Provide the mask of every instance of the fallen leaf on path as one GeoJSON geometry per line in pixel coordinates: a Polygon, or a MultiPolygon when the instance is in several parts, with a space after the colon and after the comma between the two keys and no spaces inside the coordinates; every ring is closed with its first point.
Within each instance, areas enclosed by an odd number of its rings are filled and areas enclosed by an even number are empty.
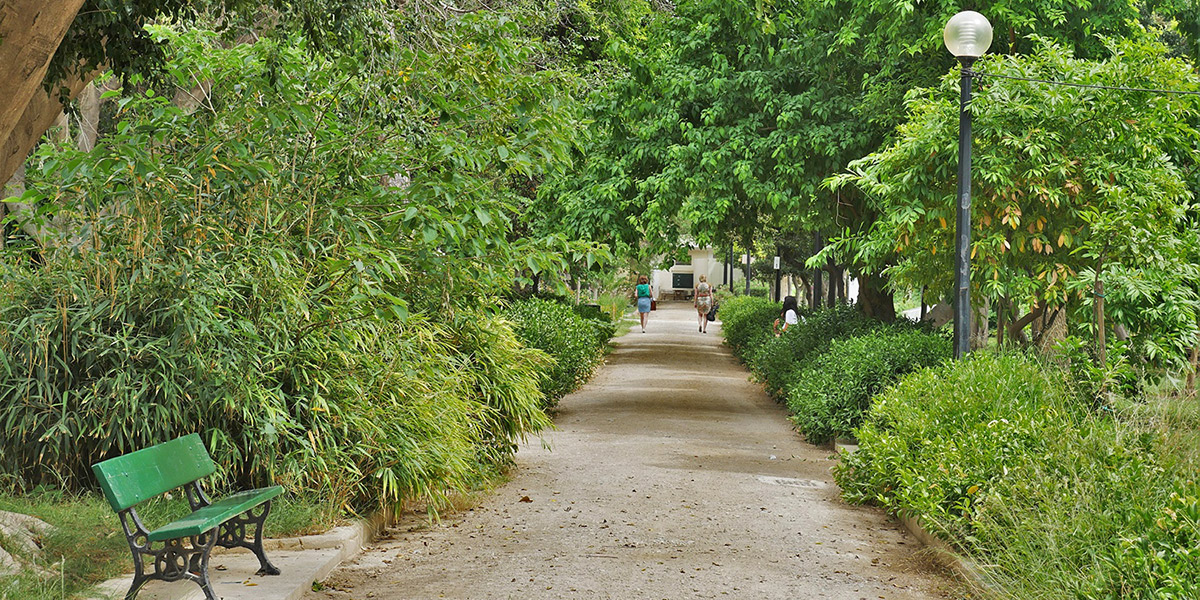
{"type": "Polygon", "coordinates": [[[528,496],[524,496],[518,501],[526,503],[531,503],[532,499],[528,496]]]}

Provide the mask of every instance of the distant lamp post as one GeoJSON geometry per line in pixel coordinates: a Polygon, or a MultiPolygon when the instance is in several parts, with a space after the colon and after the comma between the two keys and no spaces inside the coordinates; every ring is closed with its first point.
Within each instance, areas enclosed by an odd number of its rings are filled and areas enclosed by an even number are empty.
{"type": "Polygon", "coordinates": [[[991,46],[993,31],[991,25],[983,15],[973,11],[965,11],[957,14],[948,21],[944,30],[944,40],[946,48],[961,62],[960,101],[959,162],[957,196],[954,320],[954,355],[956,359],[964,357],[970,350],[971,311],[970,302],[970,248],[971,208],[971,118],[968,108],[971,98],[972,65],[991,46]]]}

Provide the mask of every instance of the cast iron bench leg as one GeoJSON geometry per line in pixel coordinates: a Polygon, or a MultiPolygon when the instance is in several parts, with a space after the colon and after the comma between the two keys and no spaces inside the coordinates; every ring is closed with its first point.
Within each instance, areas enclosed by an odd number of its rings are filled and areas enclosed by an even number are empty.
{"type": "Polygon", "coordinates": [[[220,528],[220,536],[216,544],[226,548],[242,547],[251,550],[260,561],[260,569],[256,574],[263,575],[279,575],[281,571],[266,558],[263,546],[263,532],[265,521],[270,512],[272,501],[269,500],[263,504],[249,510],[223,523],[220,528]],[[247,526],[253,526],[253,541],[247,539],[247,526]]]}
{"type": "MultiPolygon", "coordinates": [[[[255,507],[221,524],[216,544],[225,548],[241,547],[251,550],[260,561],[259,575],[280,575],[280,570],[271,563],[265,555],[262,542],[263,538],[265,521],[269,514],[273,500],[268,500],[263,504],[255,507]],[[252,542],[247,540],[246,533],[247,524],[254,527],[252,542]]],[[[197,480],[184,487],[185,493],[193,511],[212,503],[197,480]]]]}
{"type": "Polygon", "coordinates": [[[135,566],[134,579],[126,595],[126,600],[134,600],[142,587],[150,580],[175,581],[185,578],[201,586],[207,600],[218,600],[208,577],[209,558],[217,538],[217,528],[196,536],[151,543],[146,536],[146,530],[133,510],[126,510],[118,514],[126,533],[135,566]],[[147,556],[153,560],[153,572],[148,574],[144,560],[147,556]],[[154,544],[162,544],[162,548],[154,549],[154,544]]]}

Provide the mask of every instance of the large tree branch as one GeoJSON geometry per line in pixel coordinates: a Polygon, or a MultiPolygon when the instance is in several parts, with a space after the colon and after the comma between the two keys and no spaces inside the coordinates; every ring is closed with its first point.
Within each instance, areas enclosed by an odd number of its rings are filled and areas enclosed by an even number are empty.
{"type": "MultiPolygon", "coordinates": [[[[50,62],[83,3],[83,0],[4,0],[0,5],[0,67],[0,81],[5,82],[5,93],[0,96],[0,140],[8,140],[22,119],[35,95],[45,94],[42,85],[50,62]]],[[[14,165],[0,169],[0,181],[7,181],[15,169],[14,165]]]]}
{"type": "MultiPolygon", "coordinates": [[[[7,136],[0,139],[0,181],[7,181],[24,161],[46,131],[56,122],[64,107],[59,101],[57,93],[51,94],[39,88],[27,102],[21,115],[7,136]]],[[[79,94],[101,71],[92,71],[82,76],[77,76],[61,83],[72,98],[79,94]]]]}

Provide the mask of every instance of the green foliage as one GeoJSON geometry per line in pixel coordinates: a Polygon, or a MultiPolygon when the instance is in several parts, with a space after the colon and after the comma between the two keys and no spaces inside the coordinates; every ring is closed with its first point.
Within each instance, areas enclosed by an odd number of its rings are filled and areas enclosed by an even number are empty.
{"type": "Polygon", "coordinates": [[[772,335],[772,325],[775,319],[779,317],[780,305],[766,298],[751,296],[737,296],[721,301],[718,313],[726,343],[737,357],[745,361],[749,354],[772,335]]]}
{"type": "Polygon", "coordinates": [[[173,54],[166,76],[189,88],[193,77],[215,82],[206,105],[189,115],[149,88],[129,89],[119,101],[116,129],[90,154],[46,147],[31,166],[28,197],[53,217],[60,236],[39,249],[9,244],[0,267],[0,419],[11,435],[0,451],[0,477],[18,488],[56,482],[72,488],[89,485],[91,462],[200,430],[227,483],[253,485],[272,481],[321,494],[336,506],[358,507],[419,497],[436,501],[445,490],[466,487],[507,460],[517,440],[548,425],[538,384],[549,358],[522,345],[508,324],[492,314],[493,295],[512,288],[514,272],[555,273],[573,261],[596,263],[604,250],[551,234],[536,238],[516,236],[524,213],[521,193],[507,184],[562,169],[577,126],[569,92],[576,80],[568,73],[529,66],[540,45],[503,14],[483,12],[452,19],[431,34],[436,52],[420,44],[387,46],[392,60],[377,68],[353,55],[316,58],[302,38],[223,47],[211,32],[154,29],[173,54]]]}
{"type": "MultiPolygon", "coordinates": [[[[547,425],[536,384],[543,358],[522,348],[503,323],[479,313],[456,324],[433,324],[413,315],[404,323],[382,319],[350,319],[312,324],[302,318],[312,311],[312,281],[281,256],[245,248],[231,255],[162,262],[146,259],[134,268],[123,268],[98,252],[9,281],[13,295],[0,309],[3,321],[3,421],[13,435],[0,452],[0,469],[18,485],[60,482],[72,488],[90,481],[90,463],[199,430],[226,475],[242,486],[272,481],[325,494],[340,505],[369,503],[375,498],[434,497],[447,487],[462,487],[477,477],[478,468],[505,459],[516,437],[547,425]]],[[[344,294],[330,308],[353,311],[352,295],[344,294]]]]}
{"type": "Polygon", "coordinates": [[[859,449],[834,470],[848,499],[878,503],[890,511],[921,515],[953,539],[971,532],[963,529],[975,498],[1002,477],[1016,464],[1016,458],[1036,451],[1084,416],[1084,410],[1074,409],[1061,378],[1050,375],[1035,361],[1019,356],[974,353],[969,359],[914,373],[876,398],[863,425],[858,429],[859,449]]]}
{"type": "Polygon", "coordinates": [[[909,90],[930,85],[954,65],[956,59],[944,48],[942,31],[949,18],[961,10],[977,10],[988,18],[994,29],[993,42],[989,52],[995,55],[1023,55],[1035,51],[1038,45],[1030,36],[1053,40],[1083,58],[1099,58],[1107,55],[1106,39],[1145,36],[1136,24],[1139,14],[1137,5],[1127,0],[1098,3],[1065,3],[1052,0],[1000,0],[973,6],[952,0],[935,0],[923,2],[891,2],[887,0],[841,0],[826,4],[817,19],[824,18],[833,23],[829,54],[853,54],[863,82],[848,76],[844,81],[854,86],[840,92],[859,95],[856,114],[890,131],[903,120],[903,99],[909,90]]]}
{"type": "MultiPolygon", "coordinates": [[[[756,3],[709,1],[679,3],[674,14],[651,25],[647,47],[618,56],[629,71],[592,98],[594,123],[582,170],[543,188],[545,212],[586,239],[596,239],[635,249],[644,238],[654,251],[669,251],[683,233],[702,244],[731,238],[748,239],[761,223],[784,224],[809,215],[819,179],[803,176],[809,154],[839,139],[839,132],[812,132],[812,106],[817,100],[807,90],[810,72],[794,68],[807,38],[797,26],[806,9],[796,2],[756,3]]],[[[833,207],[823,204],[819,210],[829,213],[833,207]]]]}
{"type": "MultiPolygon", "coordinates": [[[[798,325],[791,326],[778,337],[767,336],[758,340],[758,344],[747,353],[749,366],[759,379],[763,381],[769,394],[782,401],[786,395],[786,389],[798,374],[798,366],[827,351],[835,339],[863,334],[882,325],[877,321],[865,317],[854,306],[838,305],[834,307],[801,312],[798,325]]],[[[781,318],[778,312],[768,322],[768,333],[775,318],[781,318]]]]}
{"type": "Polygon", "coordinates": [[[330,0],[318,0],[251,2],[244,0],[86,0],[53,56],[46,78],[46,85],[50,87],[80,71],[85,73],[102,65],[124,77],[158,75],[168,59],[168,50],[145,29],[148,24],[159,22],[191,22],[211,13],[217,14],[225,26],[235,30],[250,29],[262,36],[276,29],[284,36],[290,30],[300,30],[319,47],[332,46],[343,48],[355,43],[361,47],[371,46],[372,34],[383,33],[377,26],[383,5],[367,1],[349,2],[330,0]],[[267,10],[275,18],[263,18],[267,10]]]}
{"type": "Polygon", "coordinates": [[[885,329],[864,335],[833,341],[828,351],[812,358],[791,379],[792,383],[787,390],[787,404],[794,423],[810,443],[820,444],[840,436],[849,436],[861,424],[874,396],[909,372],[939,364],[949,359],[952,354],[951,342],[942,337],[918,331],[900,331],[885,329]]]}
{"type": "Polygon", "coordinates": [[[769,297],[770,293],[770,289],[769,285],[764,283],[752,282],[749,291],[750,296],[765,298],[769,297]]]}
{"type": "Polygon", "coordinates": [[[834,469],[836,478],[850,501],[878,503],[892,512],[921,517],[926,526],[981,564],[984,576],[1015,597],[1108,599],[1125,598],[1184,598],[1200,584],[1195,547],[1198,531],[1194,512],[1197,487],[1182,464],[1176,467],[1162,450],[1162,437],[1154,430],[1139,429],[1106,416],[1095,416],[1070,393],[1062,373],[1024,356],[975,353],[969,359],[910,374],[876,398],[865,423],[858,429],[859,449],[834,469]]]}
{"type": "MultiPolygon", "coordinates": [[[[978,295],[1007,299],[1022,306],[1091,306],[1095,277],[1113,281],[1115,309],[1136,339],[1135,345],[1162,361],[1178,360],[1181,348],[1194,340],[1198,310],[1194,204],[1188,178],[1195,146],[1198,105],[1194,96],[1103,91],[985,77],[971,104],[974,122],[972,277],[978,295]]],[[[950,291],[957,159],[952,141],[957,139],[958,76],[948,75],[936,89],[914,91],[908,106],[909,121],[900,127],[896,142],[852,165],[852,173],[832,180],[836,186],[852,184],[867,194],[870,205],[880,216],[869,231],[843,239],[840,247],[866,263],[885,268],[897,285],[914,289],[926,286],[937,296],[950,291]]],[[[1101,85],[1194,90],[1200,82],[1191,64],[1166,57],[1164,48],[1153,43],[1111,42],[1109,58],[1083,61],[1059,46],[1041,39],[1038,53],[1028,56],[986,56],[974,68],[985,73],[1101,85]]]]}
{"type": "Polygon", "coordinates": [[[540,380],[540,387],[548,407],[552,406],[562,397],[579,387],[602,361],[604,351],[615,330],[615,326],[603,316],[588,318],[582,317],[574,306],[537,297],[513,303],[504,313],[514,324],[515,331],[525,345],[544,351],[555,361],[553,366],[543,370],[540,380]]]}

